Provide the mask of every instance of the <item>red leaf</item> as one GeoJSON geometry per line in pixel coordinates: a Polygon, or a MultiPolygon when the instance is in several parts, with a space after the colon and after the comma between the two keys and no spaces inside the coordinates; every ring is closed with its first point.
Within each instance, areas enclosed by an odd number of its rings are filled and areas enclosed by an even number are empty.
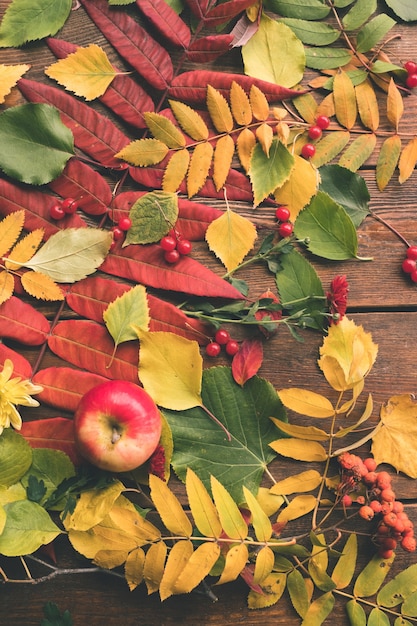
{"type": "Polygon", "coordinates": [[[82,461],[76,449],[73,432],[73,420],[61,417],[50,418],[23,422],[20,434],[28,441],[32,448],[45,448],[59,450],[67,454],[73,463],[78,466],[82,461]]]}
{"type": "MultiPolygon", "coordinates": [[[[143,112],[148,111],[154,111],[154,103],[150,97],[138,83],[126,74],[115,76],[103,95],[98,99],[117,115],[126,122],[137,128],[145,128],[146,124],[143,116],[143,112]]],[[[55,38],[47,38],[46,42],[51,50],[57,58],[63,58],[77,50],[80,46],[55,38]]],[[[113,66],[116,71],[119,71],[117,67],[113,66]]]]}
{"type": "Polygon", "coordinates": [[[90,17],[106,38],[124,59],[144,78],[156,89],[163,90],[167,88],[173,77],[173,68],[170,56],[166,50],[155,40],[131,17],[125,12],[112,9],[108,6],[107,0],[81,0],[81,3],[90,17]]]}
{"type": "Polygon", "coordinates": [[[178,47],[186,49],[189,45],[191,37],[191,33],[188,27],[171,7],[167,4],[166,0],[136,0],[136,4],[146,17],[152,24],[169,42],[178,47]]]}
{"type": "Polygon", "coordinates": [[[210,0],[186,0],[186,3],[189,7],[193,14],[194,15],[199,19],[203,19],[204,15],[207,10],[210,0]]]}
{"type": "Polygon", "coordinates": [[[6,359],[10,359],[13,363],[14,367],[13,372],[13,377],[17,376],[26,379],[30,379],[32,375],[32,367],[28,360],[20,354],[4,344],[0,342],[0,364],[3,366],[6,359]]]}
{"type": "Polygon", "coordinates": [[[236,16],[250,6],[254,4],[252,0],[228,0],[230,1],[218,5],[208,11],[204,17],[205,26],[213,28],[212,27],[225,23],[236,16]]]}
{"type": "Polygon", "coordinates": [[[67,367],[50,367],[38,371],[33,378],[33,382],[43,386],[43,391],[36,395],[37,399],[55,408],[65,410],[71,412],[75,412],[82,396],[92,388],[99,384],[109,379],[89,372],[67,367]]]}
{"type": "Polygon", "coordinates": [[[60,89],[34,81],[22,78],[18,82],[18,86],[23,95],[30,101],[47,103],[59,109],[62,122],[73,132],[75,145],[81,150],[100,163],[108,167],[119,169],[126,169],[125,164],[114,158],[115,154],[124,148],[131,141],[109,119],[96,111],[88,105],[60,89]]]}
{"type": "Polygon", "coordinates": [[[232,360],[232,374],[235,381],[242,386],[257,373],[262,364],[263,358],[263,345],[261,340],[257,339],[249,339],[243,341],[239,350],[232,360]]]}
{"type": "Polygon", "coordinates": [[[113,357],[114,343],[104,326],[88,320],[67,320],[59,322],[48,339],[48,346],[54,353],[71,364],[93,373],[112,379],[122,379],[138,383],[138,342],[132,341],[121,344],[113,357]]]}
{"type": "Polygon", "coordinates": [[[253,84],[259,88],[270,102],[279,101],[292,98],[296,96],[305,93],[307,91],[291,89],[253,77],[244,75],[206,70],[192,70],[181,74],[173,79],[168,90],[169,96],[190,103],[199,104],[206,102],[207,90],[208,84],[219,90],[227,99],[232,82],[238,83],[244,90],[248,92],[253,84]]]}
{"type": "Polygon", "coordinates": [[[43,314],[28,303],[23,301],[13,296],[0,306],[0,337],[12,339],[17,341],[25,345],[40,345],[44,343],[50,330],[50,325],[47,319],[43,314]]]}
{"type": "Polygon", "coordinates": [[[231,49],[234,38],[233,35],[227,34],[223,35],[212,35],[199,38],[191,44],[186,53],[187,59],[193,62],[200,63],[210,62],[214,60],[222,54],[231,49]]]}
{"type": "Polygon", "coordinates": [[[100,268],[103,272],[123,278],[152,287],[207,297],[229,298],[236,299],[242,298],[242,294],[229,283],[209,269],[194,259],[184,256],[175,264],[171,266],[164,261],[159,244],[153,244],[144,246],[129,246],[125,248],[117,247],[107,256],[100,268]]]}

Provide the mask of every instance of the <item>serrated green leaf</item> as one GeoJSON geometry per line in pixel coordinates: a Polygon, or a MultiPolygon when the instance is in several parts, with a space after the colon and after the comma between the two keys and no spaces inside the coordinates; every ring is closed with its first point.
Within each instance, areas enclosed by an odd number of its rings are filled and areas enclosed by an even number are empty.
{"type": "Polygon", "coordinates": [[[363,165],[373,152],[375,148],[377,139],[375,133],[365,134],[358,137],[353,141],[341,156],[339,160],[339,165],[353,172],[355,172],[363,165]]]}
{"type": "Polygon", "coordinates": [[[3,532],[0,536],[0,554],[7,556],[19,556],[33,553],[41,546],[51,542],[61,533],[60,529],[56,526],[46,511],[39,504],[25,500],[19,500],[5,505],[6,516],[6,523],[3,532]]]}
{"type": "Polygon", "coordinates": [[[37,185],[47,184],[60,175],[69,159],[74,155],[74,142],[72,132],[62,123],[59,112],[56,108],[47,104],[29,103],[7,109],[0,115],[0,144],[2,148],[0,155],[0,168],[8,175],[22,182],[37,185]]]}
{"type": "Polygon", "coordinates": [[[377,597],[378,604],[388,608],[392,608],[400,604],[403,600],[417,591],[417,564],[413,564],[398,574],[383,587],[380,590],[377,597]]]}
{"type": "Polygon", "coordinates": [[[357,44],[356,48],[358,52],[363,53],[368,52],[382,40],[391,29],[395,26],[396,22],[392,18],[385,14],[380,14],[374,18],[360,30],[357,36],[357,44]]]}
{"type": "Polygon", "coordinates": [[[330,11],[330,7],[326,6],[321,0],[266,0],[265,4],[265,8],[285,17],[289,17],[310,20],[318,20],[326,17],[330,11]]]}
{"type": "Polygon", "coordinates": [[[345,15],[342,20],[343,27],[347,30],[357,30],[366,22],[377,9],[377,0],[357,0],[352,8],[345,15]]]}
{"type": "Polygon", "coordinates": [[[116,347],[121,343],[130,340],[137,339],[137,333],[132,326],[132,324],[148,331],[150,318],[146,290],[143,285],[137,285],[110,303],[103,314],[103,319],[107,328],[113,339],[116,347]]]}
{"type": "Polygon", "coordinates": [[[287,581],[287,588],[293,606],[299,616],[303,618],[306,614],[310,603],[305,580],[304,578],[298,569],[294,569],[288,574],[287,581]]]}
{"type": "Polygon", "coordinates": [[[145,194],[136,201],[130,209],[129,216],[132,222],[131,228],[127,231],[123,247],[132,244],[142,244],[158,242],[176,223],[178,216],[178,197],[175,193],[159,191],[154,191],[145,194]]]}
{"type": "Polygon", "coordinates": [[[348,143],[350,139],[350,134],[348,130],[340,131],[335,131],[326,135],[321,139],[318,142],[315,146],[316,148],[316,152],[314,156],[311,160],[312,163],[317,169],[328,163],[338,156],[348,143]]]}
{"type": "Polygon", "coordinates": [[[308,21],[304,19],[288,18],[281,18],[279,21],[289,27],[294,33],[304,44],[308,44],[316,46],[326,46],[335,42],[340,36],[340,31],[325,23],[308,21]]]}
{"type": "Polygon", "coordinates": [[[320,179],[319,189],[327,194],[336,202],[343,207],[350,217],[357,229],[369,213],[370,194],[366,182],[362,176],[361,176],[340,165],[326,165],[320,168],[319,172],[321,181],[320,179]]]}
{"type": "Polygon", "coordinates": [[[0,47],[16,47],[21,46],[27,42],[42,39],[48,36],[56,34],[59,29],[63,26],[70,13],[72,5],[72,0],[55,0],[53,3],[48,0],[13,0],[7,8],[0,26],[0,47]]]}
{"type": "Polygon", "coordinates": [[[286,147],[278,140],[274,138],[269,153],[268,157],[258,142],[253,149],[249,173],[254,193],[254,198],[255,206],[258,205],[276,189],[284,184],[289,177],[294,165],[294,158],[286,147]]]}
{"type": "Polygon", "coordinates": [[[377,593],[384,581],[390,570],[394,561],[395,555],[389,559],[384,559],[376,555],[375,555],[360,573],[356,579],[354,587],[354,595],[358,597],[369,597],[377,593]]]}
{"type": "Polygon", "coordinates": [[[414,0],[385,0],[386,4],[394,11],[396,15],[405,21],[413,21],[417,20],[417,6],[414,0]]]}
{"type": "Polygon", "coordinates": [[[30,466],[32,461],[32,449],[26,440],[18,433],[11,429],[5,429],[0,436],[0,485],[7,487],[13,485],[22,477],[30,466]]]}
{"type": "Polygon", "coordinates": [[[376,167],[376,179],[379,191],[382,191],[386,188],[394,173],[400,157],[401,149],[401,139],[399,135],[395,134],[384,141],[379,154],[376,167]]]}
{"type": "Polygon", "coordinates": [[[329,47],[311,47],[306,49],[306,66],[312,69],[322,70],[327,69],[335,69],[344,66],[349,63],[352,57],[352,54],[350,50],[345,48],[329,47]]]}

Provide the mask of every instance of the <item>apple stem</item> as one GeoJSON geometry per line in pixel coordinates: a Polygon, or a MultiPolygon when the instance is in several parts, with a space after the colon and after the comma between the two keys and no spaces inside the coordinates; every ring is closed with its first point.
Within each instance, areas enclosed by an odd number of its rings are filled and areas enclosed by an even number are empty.
{"type": "Polygon", "coordinates": [[[228,441],[231,441],[231,435],[230,433],[225,426],[208,408],[202,404],[201,403],[201,408],[208,414],[211,419],[223,429],[227,436],[228,441]]]}
{"type": "Polygon", "coordinates": [[[119,441],[121,437],[120,433],[116,427],[113,427],[112,431],[112,435],[111,440],[112,444],[114,444],[119,441]]]}

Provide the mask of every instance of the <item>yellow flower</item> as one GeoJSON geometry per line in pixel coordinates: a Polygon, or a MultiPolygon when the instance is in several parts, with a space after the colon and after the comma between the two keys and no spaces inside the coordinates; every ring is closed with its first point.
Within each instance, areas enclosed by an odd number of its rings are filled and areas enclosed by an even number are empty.
{"type": "Polygon", "coordinates": [[[39,406],[39,402],[30,396],[42,391],[43,387],[32,383],[28,380],[23,380],[19,377],[11,378],[14,366],[10,359],[6,359],[0,377],[0,435],[3,429],[12,426],[16,429],[20,430],[22,423],[21,417],[15,405],[21,405],[34,407],[39,406]]]}

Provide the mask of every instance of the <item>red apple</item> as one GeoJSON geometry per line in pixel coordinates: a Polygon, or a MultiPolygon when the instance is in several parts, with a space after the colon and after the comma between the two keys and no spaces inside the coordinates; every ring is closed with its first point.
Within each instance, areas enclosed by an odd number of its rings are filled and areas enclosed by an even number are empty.
{"type": "Polygon", "coordinates": [[[100,384],[89,390],[81,399],[74,417],[74,430],[75,442],[80,453],[84,458],[101,469],[116,472],[123,472],[133,470],[149,459],[159,443],[162,427],[161,417],[158,408],[148,393],[141,387],[131,382],[120,380],[111,380],[100,384]]]}

